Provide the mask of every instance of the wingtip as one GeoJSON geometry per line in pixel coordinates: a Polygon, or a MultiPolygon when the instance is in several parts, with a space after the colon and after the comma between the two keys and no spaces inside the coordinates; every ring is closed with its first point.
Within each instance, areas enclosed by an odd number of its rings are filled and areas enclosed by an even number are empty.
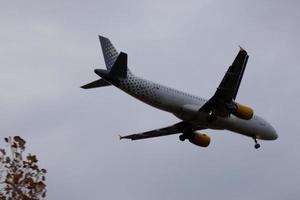
{"type": "Polygon", "coordinates": [[[88,85],[84,85],[79,87],[82,89],[90,89],[86,86],[88,85]]]}
{"type": "Polygon", "coordinates": [[[107,40],[108,38],[102,35],[98,35],[100,41],[101,40],[107,40]]]}
{"type": "Polygon", "coordinates": [[[246,51],[244,48],[239,45],[240,51],[246,51]]]}
{"type": "Polygon", "coordinates": [[[79,87],[82,89],[86,89],[86,85],[83,85],[79,87]]]}
{"type": "Polygon", "coordinates": [[[117,136],[119,136],[119,140],[122,140],[123,138],[123,136],[119,135],[117,136]]]}

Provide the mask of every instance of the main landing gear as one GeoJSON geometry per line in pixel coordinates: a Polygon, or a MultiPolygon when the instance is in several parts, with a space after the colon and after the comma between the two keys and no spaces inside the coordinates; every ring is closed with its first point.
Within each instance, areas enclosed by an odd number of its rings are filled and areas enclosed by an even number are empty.
{"type": "Polygon", "coordinates": [[[256,135],[253,135],[253,138],[255,143],[254,148],[256,149],[260,148],[260,144],[257,142],[257,138],[256,135]]]}
{"type": "Polygon", "coordinates": [[[191,135],[192,137],[193,130],[189,128],[185,129],[182,133],[182,134],[179,135],[179,140],[181,141],[185,141],[186,139],[190,139],[191,135]]]}
{"type": "Polygon", "coordinates": [[[180,142],[181,141],[185,141],[183,140],[187,139],[185,135],[183,134],[179,135],[180,142]]]}

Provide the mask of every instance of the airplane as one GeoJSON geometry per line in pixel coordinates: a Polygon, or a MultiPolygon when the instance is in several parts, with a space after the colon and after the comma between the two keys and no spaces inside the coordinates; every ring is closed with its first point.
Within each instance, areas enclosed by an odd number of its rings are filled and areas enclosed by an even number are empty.
{"type": "Polygon", "coordinates": [[[102,78],[80,87],[86,89],[110,86],[112,85],[118,88],[137,99],[149,105],[172,114],[181,120],[178,123],[162,128],[135,134],[120,136],[120,139],[126,139],[137,140],[156,137],[178,134],[181,141],[187,140],[193,144],[201,147],[205,147],[209,146],[211,140],[209,136],[198,131],[203,129],[228,130],[252,138],[255,143],[255,149],[261,148],[258,140],[276,140],[278,136],[274,128],[265,120],[261,117],[254,115],[253,109],[235,101],[238,91],[247,63],[249,57],[246,51],[241,47],[235,59],[232,64],[228,69],[213,96],[209,100],[196,96],[152,82],[136,76],[130,71],[127,65],[127,54],[123,52],[118,52],[108,38],[99,35],[99,39],[107,69],[95,69],[94,72],[102,78]]]}

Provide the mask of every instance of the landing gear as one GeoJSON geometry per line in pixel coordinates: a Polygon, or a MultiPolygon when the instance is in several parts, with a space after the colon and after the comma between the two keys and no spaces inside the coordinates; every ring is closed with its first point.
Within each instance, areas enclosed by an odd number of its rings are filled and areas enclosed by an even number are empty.
{"type": "Polygon", "coordinates": [[[260,148],[260,145],[257,141],[256,135],[253,135],[253,138],[255,143],[254,148],[256,149],[260,148]]]}
{"type": "Polygon", "coordinates": [[[260,147],[260,143],[259,145],[258,143],[254,145],[255,149],[261,148],[260,147]]]}
{"type": "Polygon", "coordinates": [[[180,141],[184,141],[186,138],[184,134],[183,134],[179,135],[179,137],[180,141]]]}

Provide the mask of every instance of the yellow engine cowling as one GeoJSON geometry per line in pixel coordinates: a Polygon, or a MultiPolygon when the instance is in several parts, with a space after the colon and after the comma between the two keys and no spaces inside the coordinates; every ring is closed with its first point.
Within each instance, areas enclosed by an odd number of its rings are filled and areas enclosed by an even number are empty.
{"type": "Polygon", "coordinates": [[[253,116],[254,112],[253,109],[247,106],[237,103],[234,104],[236,104],[236,108],[232,114],[233,114],[237,117],[245,120],[250,120],[253,116]]]}
{"type": "Polygon", "coordinates": [[[193,144],[197,145],[198,146],[205,147],[209,146],[210,142],[210,137],[205,134],[200,133],[196,132],[193,132],[193,133],[189,139],[189,141],[193,144]]]}

